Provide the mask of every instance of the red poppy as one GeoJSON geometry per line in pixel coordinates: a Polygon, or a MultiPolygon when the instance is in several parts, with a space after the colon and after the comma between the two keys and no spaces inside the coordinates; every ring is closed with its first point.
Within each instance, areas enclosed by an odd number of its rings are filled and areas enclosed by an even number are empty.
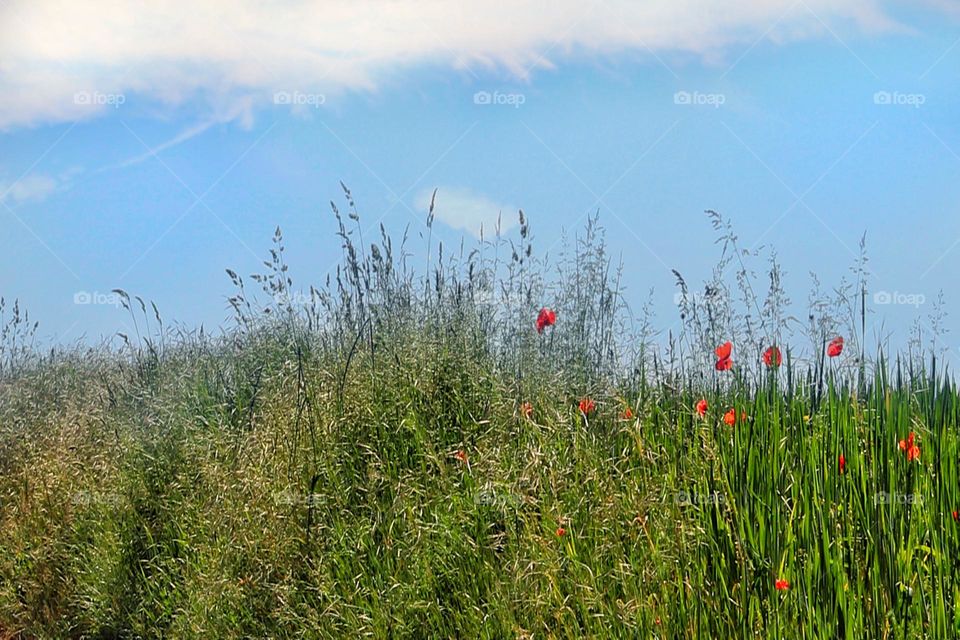
{"type": "Polygon", "coordinates": [[[919,460],[920,454],[920,449],[915,443],[915,436],[914,432],[910,432],[907,439],[899,441],[899,448],[906,453],[908,461],[919,460]]]}
{"type": "Polygon", "coordinates": [[[453,455],[457,460],[465,464],[468,460],[468,457],[465,451],[459,450],[453,455]]]}
{"type": "Polygon", "coordinates": [[[560,537],[564,536],[566,533],[566,529],[561,526],[557,528],[556,533],[557,536],[560,537]]]}
{"type": "Polygon", "coordinates": [[[839,473],[844,475],[846,462],[844,455],[840,453],[839,458],[839,473]]]}
{"type": "Polygon", "coordinates": [[[585,415],[589,415],[593,412],[595,408],[595,404],[593,400],[587,397],[580,400],[579,405],[579,411],[585,415]]]}
{"type": "Polygon", "coordinates": [[[960,511],[959,513],[956,509],[952,512],[952,516],[955,521],[956,521],[960,520],[960,511]]]}
{"type": "Polygon", "coordinates": [[[716,356],[720,359],[729,358],[732,353],[732,344],[729,340],[723,344],[719,346],[715,349],[716,356]]]}
{"type": "Polygon", "coordinates": [[[914,432],[910,432],[910,433],[907,439],[899,441],[899,448],[903,451],[907,450],[914,445],[914,440],[915,436],[914,432]]]}
{"type": "Polygon", "coordinates": [[[844,345],[844,341],[843,337],[838,336],[831,341],[828,345],[827,351],[827,355],[832,358],[838,356],[842,353],[844,345]]]}
{"type": "Polygon", "coordinates": [[[529,402],[523,402],[520,408],[521,413],[524,417],[528,418],[528,419],[532,417],[533,413],[533,405],[529,402]]]}
{"type": "Polygon", "coordinates": [[[624,420],[632,420],[634,416],[634,415],[631,408],[627,407],[622,413],[621,415],[621,419],[624,420]]]}
{"type": "Polygon", "coordinates": [[[704,399],[700,399],[696,404],[696,410],[699,416],[702,418],[704,417],[708,409],[708,402],[704,399]]]}
{"type": "Polygon", "coordinates": [[[735,408],[730,408],[724,415],[723,420],[727,425],[732,426],[736,423],[737,419],[737,414],[735,408]]]}
{"type": "Polygon", "coordinates": [[[718,359],[715,365],[716,370],[723,371],[731,369],[733,364],[731,356],[732,350],[732,343],[728,341],[714,349],[718,359]]]}
{"type": "Polygon", "coordinates": [[[777,579],[775,583],[775,588],[778,590],[787,590],[791,587],[788,581],[784,579],[777,579]]]}
{"type": "Polygon", "coordinates": [[[544,307],[539,311],[536,322],[536,326],[538,333],[542,333],[546,327],[555,325],[556,321],[556,313],[551,309],[544,307]]]}
{"type": "Polygon", "coordinates": [[[771,367],[780,367],[782,360],[781,353],[778,347],[774,346],[770,346],[763,354],[763,360],[766,366],[771,367]]]}

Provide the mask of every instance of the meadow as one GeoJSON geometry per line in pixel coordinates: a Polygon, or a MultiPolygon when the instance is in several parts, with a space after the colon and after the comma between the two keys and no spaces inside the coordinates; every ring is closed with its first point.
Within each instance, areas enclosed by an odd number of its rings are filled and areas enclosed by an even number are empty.
{"type": "Polygon", "coordinates": [[[866,254],[831,288],[814,280],[801,317],[793,316],[775,254],[745,251],[722,216],[707,212],[718,236],[718,263],[709,281],[694,288],[677,272],[677,315],[660,331],[648,305],[631,310],[596,218],[551,257],[537,255],[529,219],[509,238],[494,229],[473,248],[441,246],[426,232],[427,265],[383,231],[371,239],[346,188],[342,210],[333,205],[344,260],[321,286],[295,286],[279,228],[261,274],[226,273],[232,322],[216,335],[169,325],[147,300],[119,291],[135,333],[98,346],[37,347],[35,323],[17,306],[5,305],[0,343],[0,638],[960,638],[959,396],[939,351],[945,319],[937,317],[899,352],[870,342],[866,254]]]}

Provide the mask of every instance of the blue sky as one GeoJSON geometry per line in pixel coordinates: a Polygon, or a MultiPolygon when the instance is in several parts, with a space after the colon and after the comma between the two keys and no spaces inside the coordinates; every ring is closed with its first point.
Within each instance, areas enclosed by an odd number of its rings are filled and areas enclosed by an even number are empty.
{"type": "Polygon", "coordinates": [[[277,224],[284,230],[292,273],[299,284],[320,283],[340,254],[328,201],[342,202],[339,180],[351,187],[367,225],[380,220],[393,232],[422,232],[426,197],[439,187],[437,236],[451,246],[502,211],[512,223],[517,207],[529,214],[539,249],[556,246],[562,229],[579,230],[588,214],[598,210],[614,253],[623,256],[628,300],[638,308],[651,288],[663,327],[675,320],[673,267],[697,284],[707,276],[718,255],[704,209],[716,209],[732,221],[744,246],[775,246],[788,274],[786,285],[794,300],[805,300],[812,270],[830,287],[849,271],[861,235],[866,232],[874,292],[897,292],[923,304],[875,305],[872,322],[897,331],[901,342],[913,316],[926,314],[942,288],[952,319],[960,316],[952,285],[960,258],[960,82],[960,5],[953,2],[747,2],[719,11],[709,2],[598,3],[464,2],[457,12],[438,2],[383,5],[291,2],[269,14],[257,3],[198,2],[195,15],[182,19],[157,6],[102,2],[97,21],[67,4],[7,2],[0,15],[0,295],[22,300],[50,340],[72,341],[125,331],[126,317],[111,304],[76,304],[87,293],[95,303],[117,286],[156,302],[165,317],[192,326],[220,327],[228,316],[226,267],[244,274],[258,272],[277,224]]]}

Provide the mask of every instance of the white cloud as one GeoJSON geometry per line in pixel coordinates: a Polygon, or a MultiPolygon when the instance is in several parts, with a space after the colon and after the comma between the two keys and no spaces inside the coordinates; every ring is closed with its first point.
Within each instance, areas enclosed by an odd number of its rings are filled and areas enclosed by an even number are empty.
{"type": "MultiPolygon", "coordinates": [[[[465,188],[455,187],[438,187],[434,210],[435,218],[452,228],[465,231],[479,239],[482,227],[484,237],[488,239],[494,237],[499,222],[501,232],[505,232],[519,224],[518,208],[512,205],[500,204],[482,195],[465,188]]],[[[424,212],[428,211],[432,196],[434,190],[428,190],[420,193],[415,202],[415,206],[424,212]]]]}
{"type": "Polygon", "coordinates": [[[90,0],[9,0],[0,4],[0,128],[89,117],[129,105],[134,96],[169,107],[197,99],[209,102],[214,113],[244,96],[269,105],[274,91],[294,91],[323,96],[354,90],[371,90],[396,78],[396,74],[419,64],[443,64],[477,73],[500,68],[519,78],[572,57],[628,51],[691,54],[717,61],[734,44],[739,52],[762,37],[778,42],[861,31],[880,32],[898,28],[882,9],[883,0],[739,0],[735,3],[712,0],[425,0],[417,1],[357,0],[196,0],[189,5],[163,0],[90,0]]]}
{"type": "Polygon", "coordinates": [[[12,202],[18,204],[30,201],[42,201],[55,191],[58,185],[57,180],[49,176],[41,174],[31,174],[9,184],[0,181],[0,203],[12,202]]]}

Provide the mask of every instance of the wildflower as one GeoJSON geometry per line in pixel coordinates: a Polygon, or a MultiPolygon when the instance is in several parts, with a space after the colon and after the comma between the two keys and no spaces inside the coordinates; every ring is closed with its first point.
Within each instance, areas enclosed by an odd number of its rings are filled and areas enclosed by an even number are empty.
{"type": "Polygon", "coordinates": [[[729,340],[715,349],[715,353],[718,358],[722,359],[731,357],[732,351],[732,344],[729,340]]]}
{"type": "Polygon", "coordinates": [[[630,407],[626,407],[624,411],[621,414],[621,419],[626,421],[631,420],[635,417],[630,407]]]}
{"type": "Polygon", "coordinates": [[[715,365],[716,370],[723,371],[731,369],[733,364],[731,359],[732,347],[732,343],[728,341],[714,349],[718,359],[715,365]]]}
{"type": "Polygon", "coordinates": [[[914,440],[915,436],[914,432],[910,432],[910,433],[907,439],[899,441],[899,446],[900,450],[905,451],[914,445],[914,440]]]}
{"type": "Polygon", "coordinates": [[[580,412],[587,416],[591,414],[595,409],[595,402],[588,397],[582,398],[579,403],[579,408],[580,412]]]}
{"type": "Polygon", "coordinates": [[[907,439],[899,441],[899,448],[906,453],[908,461],[919,460],[920,454],[920,449],[915,443],[915,436],[914,432],[910,432],[907,439]]]}
{"type": "Polygon", "coordinates": [[[468,459],[466,452],[462,450],[455,451],[454,457],[459,461],[463,463],[467,463],[468,459]]]}
{"type": "Polygon", "coordinates": [[[533,405],[528,401],[522,403],[520,409],[522,415],[528,419],[532,418],[533,412],[533,405]]]}
{"type": "Polygon", "coordinates": [[[955,521],[960,521],[960,513],[956,510],[952,511],[952,516],[955,521]]]}
{"type": "Polygon", "coordinates": [[[842,352],[844,345],[844,340],[842,337],[838,336],[831,341],[828,345],[827,351],[827,355],[832,358],[839,356],[842,352]]]}
{"type": "Polygon", "coordinates": [[[700,399],[696,404],[696,410],[699,416],[702,418],[704,417],[708,409],[708,402],[704,399],[700,399]]]}
{"type": "Polygon", "coordinates": [[[566,529],[561,526],[556,529],[556,535],[559,537],[563,537],[566,533],[566,529]]]}
{"type": "Polygon", "coordinates": [[[775,584],[775,588],[780,591],[787,590],[791,587],[787,580],[781,578],[776,580],[775,584]]]}
{"type": "Polygon", "coordinates": [[[844,455],[840,453],[838,462],[839,466],[839,473],[844,475],[846,462],[844,455]]]}
{"type": "Polygon", "coordinates": [[[545,307],[540,310],[537,317],[536,324],[537,331],[542,334],[545,328],[556,324],[556,313],[552,309],[545,307]]]}
{"type": "Polygon", "coordinates": [[[764,364],[768,367],[779,367],[782,361],[781,353],[778,347],[774,346],[771,346],[764,352],[763,357],[764,364]]]}
{"type": "Polygon", "coordinates": [[[724,415],[723,420],[727,425],[732,426],[736,423],[737,419],[737,414],[735,408],[730,408],[724,415]]]}

